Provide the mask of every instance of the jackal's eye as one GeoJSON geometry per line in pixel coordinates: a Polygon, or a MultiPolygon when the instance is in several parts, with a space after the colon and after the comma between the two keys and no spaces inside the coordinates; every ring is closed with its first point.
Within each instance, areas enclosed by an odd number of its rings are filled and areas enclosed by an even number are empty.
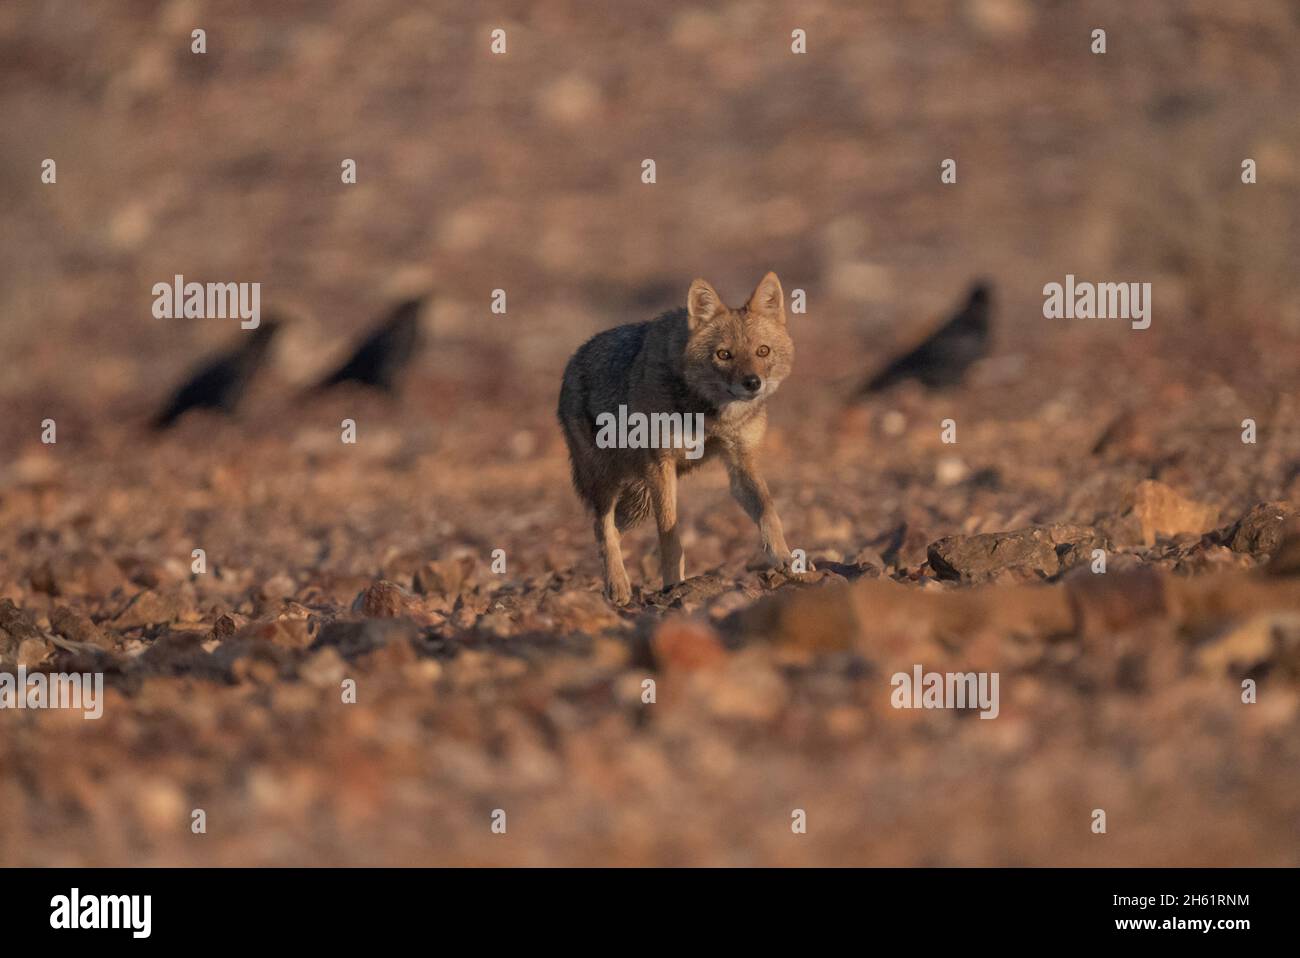
{"type": "Polygon", "coordinates": [[[726,349],[717,349],[715,356],[721,361],[728,361],[732,359],[732,353],[726,349]]]}
{"type": "Polygon", "coordinates": [[[756,351],[756,355],[760,357],[767,357],[770,353],[770,347],[766,345],[760,345],[756,351]]]}

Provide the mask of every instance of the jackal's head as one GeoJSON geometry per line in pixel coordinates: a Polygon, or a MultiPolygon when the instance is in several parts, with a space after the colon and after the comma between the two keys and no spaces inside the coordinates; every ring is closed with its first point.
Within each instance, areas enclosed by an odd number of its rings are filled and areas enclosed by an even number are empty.
{"type": "Polygon", "coordinates": [[[685,361],[685,378],[696,393],[718,406],[731,402],[761,401],[772,395],[791,371],[794,353],[793,343],[788,334],[782,287],[775,273],[769,272],[764,276],[745,305],[735,310],[726,306],[714,288],[702,279],[696,279],[689,288],[687,304],[689,331],[685,361]]]}

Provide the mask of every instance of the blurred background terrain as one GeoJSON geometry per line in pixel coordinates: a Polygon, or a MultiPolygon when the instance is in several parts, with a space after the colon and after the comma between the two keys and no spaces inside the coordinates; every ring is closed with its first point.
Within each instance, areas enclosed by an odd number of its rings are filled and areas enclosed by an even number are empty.
{"type": "Polygon", "coordinates": [[[834,576],[894,578],[906,589],[958,589],[929,560],[934,541],[1060,523],[1107,529],[1143,479],[1166,485],[1210,517],[1147,542],[1109,542],[1123,562],[1189,575],[1260,564],[1268,549],[1231,531],[1259,503],[1300,503],[1300,115],[1300,8],[1286,0],[1032,3],[1024,0],[589,5],[585,3],[71,2],[21,0],[0,6],[0,173],[6,212],[0,243],[0,561],[0,668],[100,668],[109,674],[105,716],[0,711],[0,862],[7,864],[1297,864],[1300,705],[1293,663],[1274,663],[1255,707],[1241,706],[1238,676],[1188,660],[1170,629],[1139,634],[1096,663],[1077,648],[1024,651],[1009,634],[986,661],[1003,672],[1000,719],[889,709],[889,673],[963,657],[902,634],[894,652],[797,658],[748,642],[702,665],[662,635],[680,610],[713,622],[787,582],[747,569],[757,538],[715,469],[682,483],[687,571],[713,576],[677,597],[660,598],[652,533],[640,529],[624,542],[638,602],[619,613],[602,602],[590,526],[572,492],[553,408],[565,359],[593,332],[679,306],[697,274],[738,305],[768,268],[807,296],[808,313],[791,317],[796,369],[773,402],[765,465],[790,540],[834,576]],[[195,412],[161,435],[144,426],[197,361],[242,342],[237,320],[154,319],[152,287],[173,278],[262,283],[262,309],[285,317],[272,352],[232,417],[195,412]],[[931,392],[911,383],[853,405],[854,388],[961,303],[976,276],[995,288],[992,351],[956,389],[931,392]],[[427,292],[422,345],[395,394],[350,387],[304,395],[396,301],[427,292]],[[1153,283],[1152,325],[1042,318],[1043,286],[1070,273],[1084,281],[1153,283]],[[790,834],[791,809],[809,811],[808,835],[790,834]],[[1107,836],[1088,831],[1096,807],[1112,818],[1107,836]],[[506,837],[488,830],[495,808],[510,816],[506,837]],[[191,809],[207,811],[207,835],[189,831],[191,809]],[[357,704],[338,701],[344,678],[358,681],[357,704]],[[939,442],[944,418],[957,420],[958,444],[939,442]],[[339,442],[342,419],[356,420],[357,444],[339,442]],[[807,54],[791,53],[791,30],[807,30],[807,54]],[[1241,443],[1243,419],[1257,420],[1259,443],[1241,443]],[[1258,162],[1258,184],[1241,183],[1243,159],[1258,162]],[[957,184],[939,182],[944,159],[957,160],[957,184]],[[43,159],[57,160],[57,184],[40,182],[43,159]],[[658,681],[655,705],[640,702],[645,677],[658,681]],[[206,30],[207,53],[190,53],[193,29],[206,30]],[[56,420],[57,444],[41,443],[42,420],[56,420]],[[507,53],[491,54],[492,30],[506,31],[507,53]],[[1096,27],[1107,30],[1107,53],[1089,50],[1096,27]]]}

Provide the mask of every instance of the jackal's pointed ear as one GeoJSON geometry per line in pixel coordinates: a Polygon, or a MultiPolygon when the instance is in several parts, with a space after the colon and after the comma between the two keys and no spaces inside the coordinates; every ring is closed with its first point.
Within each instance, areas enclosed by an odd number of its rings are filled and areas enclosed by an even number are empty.
{"type": "Polygon", "coordinates": [[[692,330],[709,321],[716,314],[725,308],[716,290],[705,280],[698,278],[692,282],[688,293],[687,304],[689,325],[692,330]]]}
{"type": "Polygon", "coordinates": [[[779,279],[774,272],[769,271],[760,282],[751,296],[747,304],[747,310],[750,314],[767,316],[780,322],[785,323],[784,296],[779,279]]]}

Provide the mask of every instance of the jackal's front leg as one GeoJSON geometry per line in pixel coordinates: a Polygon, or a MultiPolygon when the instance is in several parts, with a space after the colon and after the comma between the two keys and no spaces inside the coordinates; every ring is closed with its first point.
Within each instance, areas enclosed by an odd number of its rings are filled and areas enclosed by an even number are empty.
{"type": "Polygon", "coordinates": [[[605,508],[601,509],[594,522],[596,538],[601,554],[604,570],[606,598],[619,605],[626,605],[631,599],[631,586],[623,564],[619,534],[615,517],[616,502],[611,501],[605,508]]]}
{"type": "Polygon", "coordinates": [[[792,557],[783,535],[782,523],[775,509],[767,484],[758,473],[752,456],[748,450],[737,449],[726,459],[732,495],[758,527],[761,539],[762,548],[769,562],[778,567],[789,567],[792,557]]]}

